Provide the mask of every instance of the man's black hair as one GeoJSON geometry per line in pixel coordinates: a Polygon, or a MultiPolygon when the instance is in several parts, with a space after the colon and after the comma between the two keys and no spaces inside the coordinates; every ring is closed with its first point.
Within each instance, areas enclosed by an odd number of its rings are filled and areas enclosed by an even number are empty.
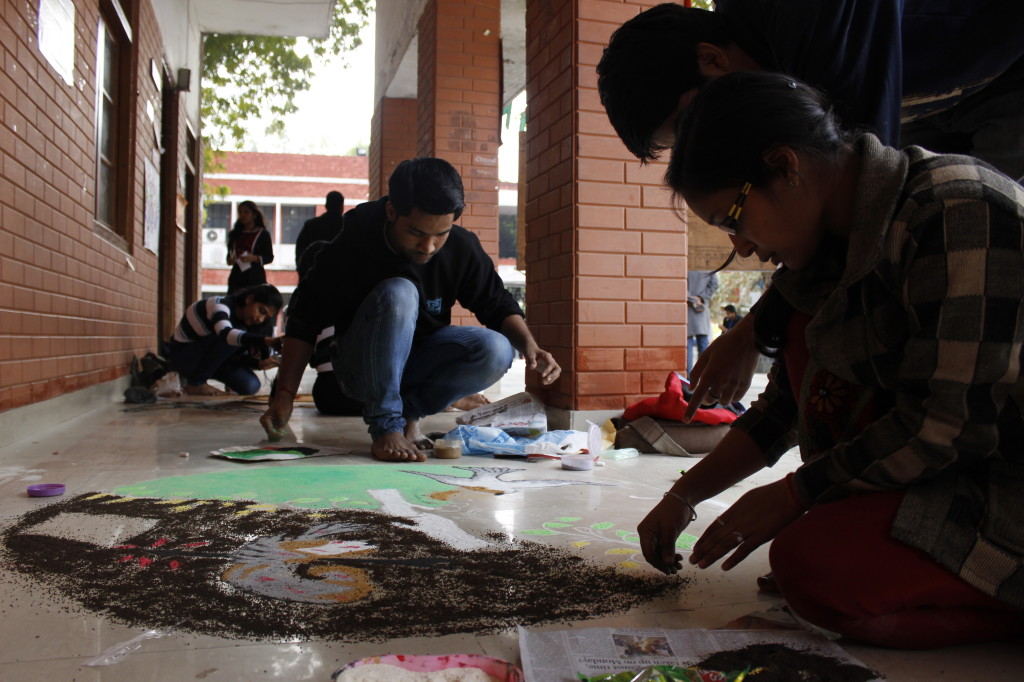
{"type": "Polygon", "coordinates": [[[341,211],[343,208],[345,199],[342,193],[338,191],[331,191],[327,193],[325,201],[325,206],[328,212],[334,212],[341,211]]]}
{"type": "Polygon", "coordinates": [[[415,207],[430,215],[454,214],[453,220],[457,220],[463,212],[465,205],[463,183],[458,171],[448,162],[442,159],[429,157],[420,157],[401,162],[393,171],[388,182],[389,194],[388,198],[400,216],[408,216],[415,207]]]}
{"type": "Polygon", "coordinates": [[[643,163],[656,159],[660,150],[665,148],[653,142],[654,133],[674,112],[683,93],[702,86],[706,80],[700,73],[697,58],[697,43],[704,42],[724,47],[730,43],[725,19],[717,13],[670,3],[652,7],[626,22],[614,32],[597,67],[599,93],[610,122],[627,148],[643,163]]]}

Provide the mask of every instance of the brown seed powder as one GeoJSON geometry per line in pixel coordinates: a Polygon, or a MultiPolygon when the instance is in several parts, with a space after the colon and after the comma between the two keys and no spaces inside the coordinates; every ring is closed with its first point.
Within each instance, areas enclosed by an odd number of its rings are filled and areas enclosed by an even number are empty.
{"type": "Polygon", "coordinates": [[[354,642],[461,633],[485,634],[512,629],[516,624],[572,623],[607,614],[626,612],[651,600],[679,593],[688,581],[666,580],[662,575],[625,573],[610,566],[598,566],[567,550],[514,539],[498,533],[488,534],[489,548],[472,551],[457,550],[412,528],[408,520],[363,510],[302,511],[282,509],[249,513],[251,502],[177,501],[173,506],[162,500],[89,493],[28,512],[0,536],[4,563],[48,588],[51,596],[69,599],[133,627],[166,627],[232,638],[268,640],[323,639],[354,642]],[[317,558],[292,564],[295,575],[316,579],[343,564],[365,573],[371,586],[364,597],[351,603],[312,604],[273,598],[241,589],[224,578],[226,570],[237,564],[238,550],[257,539],[271,537],[298,538],[315,525],[341,522],[359,527],[343,539],[373,543],[375,550],[356,558],[317,558]],[[118,547],[103,547],[69,538],[33,533],[35,527],[62,514],[117,514],[157,520],[156,525],[118,547]]]}

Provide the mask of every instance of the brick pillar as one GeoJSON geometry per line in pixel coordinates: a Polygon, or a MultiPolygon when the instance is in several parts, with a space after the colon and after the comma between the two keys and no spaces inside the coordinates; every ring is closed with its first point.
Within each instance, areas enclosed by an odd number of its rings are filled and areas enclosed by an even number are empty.
{"type": "Polygon", "coordinates": [[[387,193],[388,180],[395,166],[403,160],[417,156],[417,100],[410,98],[392,98],[384,97],[377,103],[371,124],[371,148],[369,154],[369,200],[376,200],[387,193]]]}
{"type": "MultiPolygon", "coordinates": [[[[429,0],[419,21],[418,32],[418,110],[417,121],[418,155],[442,157],[452,163],[462,176],[466,192],[466,210],[458,223],[477,234],[485,250],[497,263],[498,251],[498,148],[500,140],[500,0],[429,0]]],[[[458,306],[453,312],[453,323],[474,324],[475,319],[458,306]]]]}
{"type": "Polygon", "coordinates": [[[563,377],[551,389],[535,386],[536,378],[528,375],[527,382],[553,408],[555,427],[585,428],[585,418],[603,419],[638,400],[661,392],[667,372],[685,368],[687,243],[685,225],[671,209],[669,192],[662,187],[663,164],[642,167],[615,135],[598,98],[595,67],[613,29],[654,2],[611,3],[599,0],[527,0],[527,175],[526,179],[527,307],[530,324],[541,346],[553,352],[563,367],[563,377]]]}

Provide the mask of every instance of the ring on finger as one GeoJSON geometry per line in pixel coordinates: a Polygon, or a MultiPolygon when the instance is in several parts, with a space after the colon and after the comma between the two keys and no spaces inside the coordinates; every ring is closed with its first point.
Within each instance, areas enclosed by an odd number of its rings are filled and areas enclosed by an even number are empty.
{"type": "Polygon", "coordinates": [[[734,537],[738,540],[738,544],[742,544],[744,542],[744,538],[743,534],[737,531],[733,532],[734,537]]]}

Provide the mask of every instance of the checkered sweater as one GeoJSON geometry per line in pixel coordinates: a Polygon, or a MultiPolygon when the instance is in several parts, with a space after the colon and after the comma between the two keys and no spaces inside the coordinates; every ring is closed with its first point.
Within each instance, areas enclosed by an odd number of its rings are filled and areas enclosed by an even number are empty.
{"type": "Polygon", "coordinates": [[[969,157],[934,154],[913,146],[901,152],[884,146],[868,134],[857,142],[864,158],[849,242],[843,245],[815,273],[782,271],[774,285],[795,309],[813,316],[805,334],[810,354],[802,385],[791,392],[782,363],[775,363],[766,391],[734,426],[746,430],[763,449],[771,465],[796,442],[805,461],[794,476],[806,499],[823,502],[852,494],[893,489],[908,490],[892,528],[892,537],[922,550],[970,584],[1010,604],[1024,608],[1024,379],[1020,370],[1024,337],[1024,188],[969,157]],[[801,405],[820,397],[810,394],[809,377],[823,372],[873,394],[882,408],[878,416],[824,447],[801,405]]]}

